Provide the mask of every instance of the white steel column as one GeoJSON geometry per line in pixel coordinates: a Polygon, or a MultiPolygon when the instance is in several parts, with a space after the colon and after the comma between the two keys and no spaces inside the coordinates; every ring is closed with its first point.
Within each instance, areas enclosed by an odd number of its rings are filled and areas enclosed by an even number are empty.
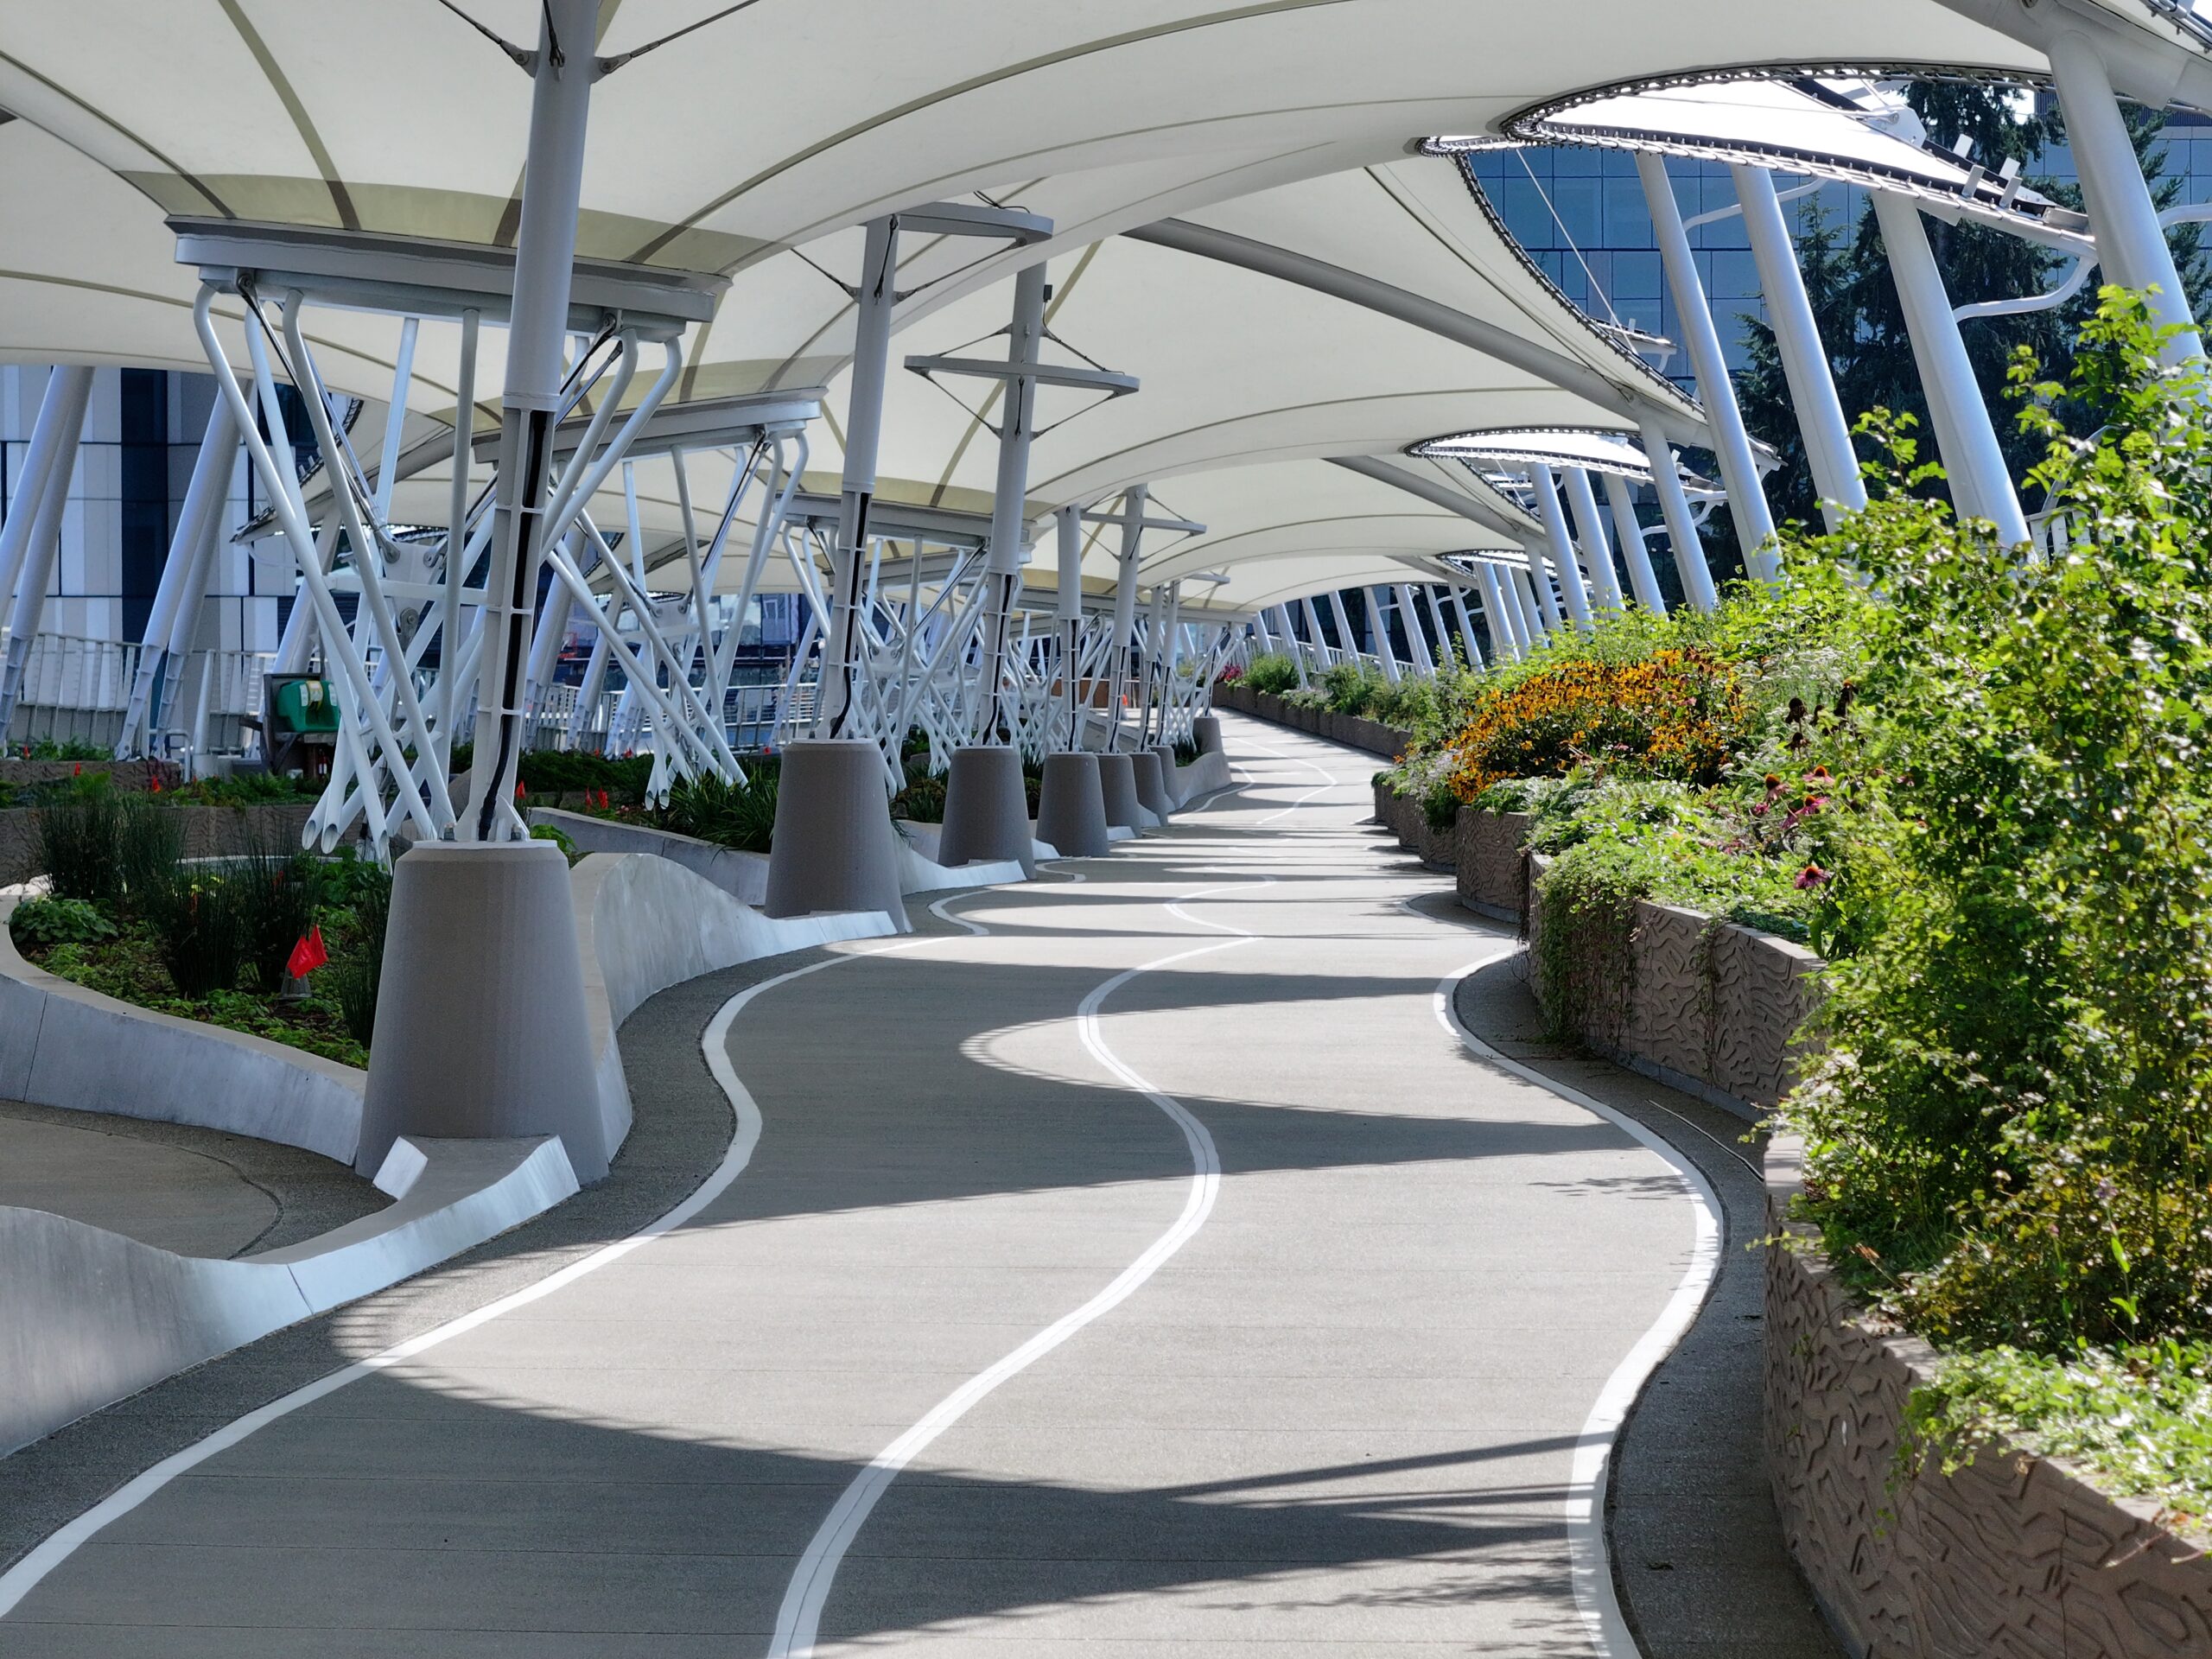
{"type": "MultiPolygon", "coordinates": [[[[1301,690],[1309,685],[1309,676],[1303,647],[1296,634],[1294,625],[1287,603],[1274,607],[1285,652],[1292,660],[1301,690]]],[[[1160,589],[1154,588],[1153,626],[1147,626],[1148,640],[1157,625],[1162,596],[1160,589]]],[[[1152,653],[1147,647],[1147,697],[1149,698],[1149,658],[1152,653]]]]}
{"type": "Polygon", "coordinates": [[[2028,530],[1989,413],[1975,378],[1916,204],[1889,191],[1870,191],[1942,453],[1942,459],[1953,484],[1955,504],[1961,512],[1993,520],[2001,540],[2010,546],[2028,541],[2028,530]]]}
{"type": "Polygon", "coordinates": [[[832,552],[830,610],[825,627],[816,714],[815,735],[831,738],[844,734],[855,691],[856,664],[861,647],[859,614],[870,536],[869,519],[875,486],[893,310],[895,303],[899,226],[895,215],[868,222],[855,301],[855,340],[851,367],[837,536],[832,552]]]}
{"type": "Polygon", "coordinates": [[[1678,573],[1688,603],[1700,612],[1710,613],[1717,608],[1717,590],[1674,455],[1663,430],[1653,421],[1641,423],[1640,431],[1678,573]]]}
{"type": "Polygon", "coordinates": [[[1425,677],[1433,677],[1435,665],[1408,583],[1394,584],[1391,593],[1406,635],[1410,659],[1418,671],[1425,677]]]}
{"type": "Polygon", "coordinates": [[[90,368],[60,365],[50,371],[3,528],[0,530],[0,601],[12,597],[49,486],[59,471],[65,497],[67,478],[74,465],[92,373],[90,368]]]}
{"type": "Polygon", "coordinates": [[[37,633],[59,546],[61,527],[94,371],[87,365],[60,365],[52,370],[32,443],[48,433],[47,415],[49,404],[55,412],[51,442],[36,473],[27,466],[27,482],[35,478],[40,488],[35,508],[30,514],[16,513],[29,519],[20,552],[11,558],[15,588],[3,670],[0,668],[0,738],[4,738],[16,704],[28,658],[37,633]]]}
{"type": "Polygon", "coordinates": [[[506,356],[491,563],[482,625],[471,808],[459,828],[463,840],[508,840],[512,830],[502,817],[512,798],[526,714],[526,658],[545,542],[553,471],[553,441],[565,375],[565,347],[590,92],[598,71],[596,0],[544,0],[537,59],[506,356]]]}
{"type": "Polygon", "coordinates": [[[2101,263],[2111,280],[2131,289],[2158,289],[2147,301],[2152,318],[2158,325],[2181,325],[2190,331],[2177,336],[2163,351],[2166,360],[2176,363],[2202,353],[2183,286],[2115,98],[2106,66],[2094,41],[2077,30],[2057,33],[2045,46],[2101,263]]]}
{"type": "Polygon", "coordinates": [[[1080,747],[1077,679],[1082,624],[1082,508],[1077,505],[1060,507],[1055,514],[1058,596],[1056,617],[1060,640],[1063,715],[1066,723],[1066,746],[1071,749],[1080,747]]]}
{"type": "MultiPolygon", "coordinates": [[[[1467,662],[1471,668],[1478,670],[1485,666],[1484,659],[1465,604],[1464,590],[1455,586],[1450,591],[1450,601],[1467,654],[1467,662]]],[[[1510,659],[1513,654],[1510,645],[1498,636],[1493,636],[1492,652],[1510,659]]]]}
{"type": "Polygon", "coordinates": [[[980,738],[986,746],[1012,742],[1016,715],[1005,697],[1009,620],[1020,587],[1029,461],[1034,423],[1035,379],[1021,371],[1036,365],[1041,345],[1047,266],[1041,261],[1017,272],[1008,334],[1008,363],[1014,371],[1005,382],[987,572],[988,599],[982,672],[986,691],[980,738]]]}
{"type": "Polygon", "coordinates": [[[1638,603],[1659,615],[1666,614],[1666,607],[1656,580],[1627,480],[1619,474],[1605,473],[1602,477],[1633,590],[1638,603]]]}
{"type": "Polygon", "coordinates": [[[1382,671],[1387,681],[1394,686],[1402,681],[1400,668],[1391,647],[1375,588],[1370,587],[1361,589],[1370,632],[1382,671]]]}
{"type": "Polygon", "coordinates": [[[1543,581],[1541,569],[1531,552],[1531,563],[1526,570],[1512,566],[1500,567],[1501,581],[1516,601],[1523,622],[1524,632],[1534,645],[1544,643],[1558,623],[1556,610],[1538,603],[1543,581]]]}
{"type": "Polygon", "coordinates": [[[1124,492],[1122,543],[1117,561],[1111,660],[1113,666],[1107,748],[1110,751],[1120,751],[1123,709],[1128,699],[1143,521],[1148,510],[1148,486],[1137,483],[1124,492]]]}
{"type": "Polygon", "coordinates": [[[1531,474],[1541,519],[1547,532],[1547,549],[1566,608],[1575,626],[1586,633],[1592,626],[1590,606],[1565,518],[1554,476],[1548,465],[1532,464],[1531,474]]]}
{"type": "MultiPolygon", "coordinates": [[[[159,715],[151,703],[153,690],[162,674],[164,656],[175,651],[181,611],[197,621],[199,598],[204,592],[222,509],[240,443],[226,398],[214,398],[143,635],[139,661],[116,750],[117,758],[123,759],[137,745],[151,749],[150,721],[159,715]]],[[[183,648],[189,649],[190,635],[188,630],[183,648]]]]}
{"type": "Polygon", "coordinates": [[[1325,634],[1311,596],[1303,596],[1300,601],[1309,631],[1311,650],[1313,653],[1315,663],[1325,670],[1329,663],[1329,654],[1325,634]]]}
{"type": "Polygon", "coordinates": [[[1726,361],[1725,354],[1662,157],[1638,151],[1636,160],[1698,389],[1716,441],[1716,454],[1747,570],[1758,577],[1771,581],[1777,573],[1769,544],[1776,531],[1726,361]]]}
{"type": "Polygon", "coordinates": [[[1500,572],[1496,565],[1484,562],[1476,563],[1475,571],[1483,604],[1491,626],[1494,652],[1509,661],[1522,661],[1530,646],[1519,613],[1517,600],[1507,593],[1500,582],[1500,572]]]}
{"type": "Polygon", "coordinates": [[[1836,531],[1842,514],[1865,507],[1866,498],[1849,430],[1770,173],[1765,168],[1734,163],[1731,168],[1781,362],[1827,529],[1836,531]]]}
{"type": "Polygon", "coordinates": [[[1589,563],[1599,604],[1617,613],[1625,607],[1603,517],[1599,513],[1587,471],[1580,467],[1565,468],[1567,487],[1573,501],[1574,523],[1589,563]]]}
{"type": "Polygon", "coordinates": [[[1357,666],[1359,655],[1357,639],[1343,601],[1341,590],[1331,589],[1327,597],[1338,641],[1338,648],[1344,658],[1357,666]]]}

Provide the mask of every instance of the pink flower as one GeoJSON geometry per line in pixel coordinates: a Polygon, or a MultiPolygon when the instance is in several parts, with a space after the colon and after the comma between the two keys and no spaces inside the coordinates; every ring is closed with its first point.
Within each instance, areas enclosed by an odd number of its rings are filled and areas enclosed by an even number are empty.
{"type": "Polygon", "coordinates": [[[1808,863],[1796,879],[1795,887],[1799,890],[1808,890],[1825,885],[1833,879],[1831,873],[1823,869],[1816,864],[1808,863]]]}

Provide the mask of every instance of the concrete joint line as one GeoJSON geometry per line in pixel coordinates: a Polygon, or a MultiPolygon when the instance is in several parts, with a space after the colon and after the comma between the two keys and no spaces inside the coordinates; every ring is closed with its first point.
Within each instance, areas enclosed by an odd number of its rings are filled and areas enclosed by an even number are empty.
{"type": "Polygon", "coordinates": [[[743,1007],[767,990],[850,960],[909,950],[938,941],[925,938],[828,958],[770,978],[736,995],[719,1010],[701,1039],[706,1062],[737,1114],[737,1128],[721,1165],[683,1201],[635,1233],[596,1249],[525,1287],[331,1373],[233,1421],[141,1473],[100,1503],[53,1533],[0,1577],[0,1618],[4,1618],[39,1583],[99,1533],[153,1497],[176,1478],[306,1406],[556,1292],[690,1221],[728,1189],[748,1164],[761,1132],[759,1108],[737,1077],[727,1054],[727,1032],[743,1007]]]}
{"type": "Polygon", "coordinates": [[[1717,1279],[1722,1231],[1719,1201],[1697,1165],[1649,1127],[1564,1084],[1509,1058],[1476,1036],[1459,1020],[1454,993],[1459,982],[1497,956],[1464,966],[1440,981],[1432,997],[1438,1022],[1478,1059],[1548,1091],[1614,1125],[1667,1163],[1681,1182],[1694,1212],[1694,1246],[1683,1277],[1659,1316],[1609,1376],[1582,1427],[1573,1458],[1565,1512],[1573,1593],[1588,1636],[1600,1659],[1639,1659],[1640,1651],[1619,1605],[1605,1534],[1605,1514],[1611,1454],[1619,1431],[1646,1381],[1692,1327],[1717,1279]]]}
{"type": "MultiPolygon", "coordinates": [[[[870,1462],[842,1494],[800,1557],[783,1599],[767,1659],[809,1659],[815,1654],[820,1620],[839,1567],[884,1492],[912,1460],[993,1391],[1128,1299],[1204,1225],[1217,1199],[1221,1173],[1217,1149],[1205,1125],[1178,1101],[1157,1089],[1112,1052],[1101,1030],[1099,1012],[1109,997],[1141,976],[1249,943],[1256,934],[1189,916],[1179,906],[1213,894],[1274,886],[1272,877],[1255,880],[1208,887],[1184,893],[1164,906],[1182,920],[1232,933],[1236,936],[1173,953],[1108,977],[1081,1001],[1074,1018],[1084,1049],[1124,1085],[1144,1096],[1182,1130],[1193,1166],[1190,1187],[1177,1219],[1103,1289],[954,1390],[870,1462]]],[[[990,930],[942,910],[949,898],[931,906],[932,912],[980,936],[990,930]]]]}

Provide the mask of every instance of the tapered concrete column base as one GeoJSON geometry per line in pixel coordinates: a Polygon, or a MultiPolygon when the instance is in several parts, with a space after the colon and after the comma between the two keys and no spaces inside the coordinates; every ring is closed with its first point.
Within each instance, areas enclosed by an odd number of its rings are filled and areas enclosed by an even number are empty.
{"type": "Polygon", "coordinates": [[[489,843],[419,842],[397,861],[355,1169],[373,1176],[400,1134],[466,1139],[557,1135],[580,1182],[604,1178],[613,1150],[601,1112],[566,859],[550,842],[489,843]]]}
{"type": "Polygon", "coordinates": [[[1131,755],[1135,786],[1141,804],[1152,811],[1164,823],[1171,817],[1174,805],[1167,789],[1160,756],[1155,749],[1146,749],[1131,755]]]}
{"type": "Polygon", "coordinates": [[[1092,858],[1106,856],[1110,846],[1101,781],[1099,757],[1086,751],[1049,754],[1044,760],[1036,838],[1056,849],[1065,858],[1092,858]]]}
{"type": "Polygon", "coordinates": [[[1192,723],[1192,737],[1201,753],[1224,753],[1220,721],[1216,715],[1195,715],[1192,723]]]}
{"type": "Polygon", "coordinates": [[[975,747],[955,750],[947,776],[944,816],[935,861],[951,868],[972,861],[1019,861],[1025,873],[1034,874],[1034,844],[1019,750],[1005,747],[975,747]]]}
{"type": "Polygon", "coordinates": [[[903,932],[910,929],[902,899],[896,834],[888,815],[880,753],[873,743],[855,739],[795,741],[784,751],[763,912],[772,918],[828,912],[885,912],[903,932]]]}
{"type": "Polygon", "coordinates": [[[1098,757],[1105,815],[1109,826],[1139,830],[1145,827],[1141,810],[1142,804],[1137,792],[1135,768],[1131,757],[1127,753],[1108,753],[1098,757]]]}

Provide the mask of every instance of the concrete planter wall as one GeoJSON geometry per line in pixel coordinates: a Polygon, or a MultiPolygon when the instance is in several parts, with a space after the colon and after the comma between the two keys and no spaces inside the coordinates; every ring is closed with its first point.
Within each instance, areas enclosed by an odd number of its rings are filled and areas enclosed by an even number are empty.
{"type": "Polygon", "coordinates": [[[1525,906],[1528,880],[1525,846],[1532,819],[1528,813],[1495,813],[1463,807],[1459,815],[1455,835],[1454,863],[1459,899],[1465,906],[1497,919],[1518,921],[1525,906]]]}
{"type": "MultiPolygon", "coordinates": [[[[1800,944],[1755,929],[1722,922],[1683,907],[1641,900],[1632,923],[1630,970],[1607,983],[1604,998],[1585,1010],[1577,1035],[1586,1045],[1633,1069],[1752,1116],[1770,1109],[1788,1090],[1802,1057],[1792,1039],[1818,1004],[1821,958],[1800,944]]],[[[1541,972],[1543,918],[1535,887],[1548,861],[1534,855],[1529,861],[1527,960],[1535,993],[1550,1007],[1555,1001],[1541,972]]]]}
{"type": "Polygon", "coordinates": [[[1799,1186],[1800,1144],[1782,1135],[1766,1152],[1768,1230],[1793,1235],[1792,1246],[1767,1250],[1764,1395],[1767,1463],[1786,1540],[1833,1624],[1854,1654],[1877,1659],[1984,1659],[1987,1656],[2094,1656],[2098,1659],[2172,1659],[2212,1652],[2212,1560],[2158,1525],[2152,1504],[2106,1496],[2067,1465],[2012,1446],[1981,1452],[1972,1464],[1947,1477],[1934,1456],[1900,1471],[1897,1450],[1910,1393],[1931,1377],[1935,1352],[1921,1340],[1874,1330],[1836,1281],[1806,1228],[1786,1220],[1799,1186]]]}
{"type": "Polygon", "coordinates": [[[1234,709],[1393,760],[1402,757],[1410,741],[1410,734],[1374,721],[1289,703],[1277,695],[1257,693],[1234,683],[1215,687],[1214,700],[1217,706],[1234,709]]]}
{"type": "MultiPolygon", "coordinates": [[[[276,850],[296,849],[314,804],[304,801],[296,804],[266,804],[246,807],[184,806],[168,808],[182,820],[184,857],[199,858],[238,855],[264,847],[276,850]]],[[[16,884],[42,872],[39,810],[26,808],[0,810],[0,884],[16,884]]]]}

